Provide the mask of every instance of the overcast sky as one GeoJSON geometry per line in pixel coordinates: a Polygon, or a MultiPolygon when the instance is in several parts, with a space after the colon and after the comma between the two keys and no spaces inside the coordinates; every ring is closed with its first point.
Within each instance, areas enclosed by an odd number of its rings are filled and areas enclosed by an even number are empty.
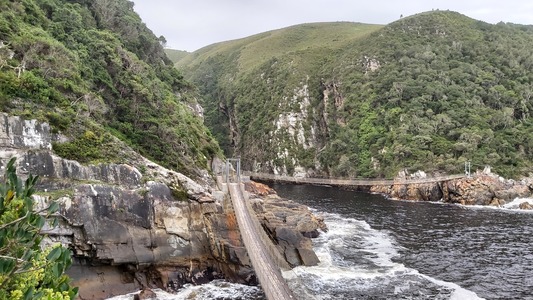
{"type": "Polygon", "coordinates": [[[246,37],[258,33],[302,23],[347,21],[377,24],[387,24],[396,20],[402,15],[406,16],[434,9],[457,11],[470,17],[492,23],[501,21],[522,24],[533,24],[533,0],[527,0],[408,0],[400,1],[372,0],[368,1],[346,0],[133,0],[136,11],[151,30],[158,36],[163,35],[167,40],[167,46],[173,49],[193,51],[213,43],[246,37]]]}

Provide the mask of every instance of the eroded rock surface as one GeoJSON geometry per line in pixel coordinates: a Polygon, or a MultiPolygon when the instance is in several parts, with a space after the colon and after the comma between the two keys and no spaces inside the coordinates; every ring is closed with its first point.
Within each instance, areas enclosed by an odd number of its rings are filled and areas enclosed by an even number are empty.
{"type": "Polygon", "coordinates": [[[510,202],[517,198],[531,197],[533,190],[533,179],[524,179],[520,181],[506,180],[494,174],[489,174],[479,173],[470,178],[462,178],[447,180],[439,182],[421,183],[399,183],[389,186],[373,186],[369,191],[384,194],[396,199],[423,201],[441,201],[449,203],[456,203],[466,205],[502,205],[510,202]]]}
{"type": "MultiPolygon", "coordinates": [[[[207,175],[199,180],[193,180],[182,174],[164,168],[137,155],[132,165],[118,164],[82,165],[78,162],[64,159],[55,155],[51,149],[51,133],[48,125],[2,115],[0,119],[0,169],[4,168],[10,158],[17,157],[17,170],[22,178],[31,173],[40,177],[36,199],[39,207],[44,207],[51,199],[60,202],[59,227],[47,230],[49,238],[46,243],[61,242],[72,250],[75,263],[69,272],[74,281],[74,285],[79,286],[81,299],[99,299],[152,287],[178,289],[185,283],[204,283],[217,278],[225,278],[235,282],[257,284],[247,251],[244,247],[230,199],[214,185],[214,181],[207,175]]],[[[320,220],[292,204],[278,200],[272,190],[267,190],[269,195],[259,207],[266,216],[262,218],[291,265],[311,265],[317,262],[308,237],[316,235],[320,220]]]]}
{"type": "Polygon", "coordinates": [[[251,181],[245,184],[246,189],[250,194],[250,199],[253,208],[259,220],[269,236],[272,239],[291,267],[303,265],[308,266],[317,265],[319,261],[315,253],[312,248],[311,238],[319,236],[319,230],[326,231],[327,228],[322,218],[318,217],[311,213],[307,207],[289,200],[280,198],[275,192],[267,186],[263,184],[251,181]]]}

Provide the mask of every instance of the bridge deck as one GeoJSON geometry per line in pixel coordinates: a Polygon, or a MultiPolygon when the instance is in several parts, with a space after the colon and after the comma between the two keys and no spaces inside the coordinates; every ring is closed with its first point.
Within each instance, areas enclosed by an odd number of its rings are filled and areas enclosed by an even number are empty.
{"type": "Polygon", "coordinates": [[[308,184],[328,185],[339,186],[374,186],[378,185],[383,186],[389,186],[397,184],[408,184],[425,183],[442,182],[465,177],[465,175],[451,175],[447,176],[417,179],[396,180],[384,179],[341,179],[319,178],[293,177],[262,173],[256,173],[246,172],[245,174],[249,176],[253,179],[264,180],[271,180],[285,182],[308,184]]]}
{"type": "Polygon", "coordinates": [[[264,244],[260,235],[255,229],[252,218],[247,208],[240,183],[229,183],[228,186],[242,238],[249,255],[253,267],[268,300],[278,300],[295,299],[295,298],[281,274],[280,270],[273,260],[264,244]]]}

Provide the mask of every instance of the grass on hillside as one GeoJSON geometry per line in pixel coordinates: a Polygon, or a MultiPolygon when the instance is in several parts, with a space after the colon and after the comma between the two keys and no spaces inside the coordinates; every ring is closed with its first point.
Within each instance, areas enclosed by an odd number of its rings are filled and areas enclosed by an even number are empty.
{"type": "Polygon", "coordinates": [[[191,53],[183,50],[178,50],[165,48],[165,52],[167,56],[173,63],[177,63],[178,62],[189,55],[191,53]]]}
{"type": "Polygon", "coordinates": [[[383,27],[382,25],[377,25],[347,22],[334,22],[332,23],[312,23],[299,25],[267,32],[241,39],[214,44],[203,48],[194,52],[176,63],[177,68],[191,68],[195,65],[207,60],[218,55],[222,55],[226,56],[230,53],[240,53],[237,58],[239,72],[246,73],[263,64],[273,58],[284,54],[306,50],[322,48],[336,50],[383,27]]]}

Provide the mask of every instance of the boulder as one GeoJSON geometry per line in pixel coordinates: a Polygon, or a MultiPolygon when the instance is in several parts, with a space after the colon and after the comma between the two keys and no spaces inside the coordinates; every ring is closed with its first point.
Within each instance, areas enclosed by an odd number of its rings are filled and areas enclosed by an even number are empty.
{"type": "Polygon", "coordinates": [[[521,204],[520,202],[519,208],[525,210],[533,210],[533,205],[532,205],[528,202],[522,202],[521,204]]]}
{"type": "Polygon", "coordinates": [[[148,288],[144,288],[140,293],[135,295],[134,298],[134,300],[153,300],[157,299],[157,295],[155,292],[148,288]]]}
{"type": "Polygon", "coordinates": [[[277,246],[291,267],[303,265],[310,266],[318,264],[319,260],[312,248],[311,238],[317,237],[320,233],[319,229],[326,232],[327,228],[322,218],[314,215],[310,211],[307,207],[286,199],[281,198],[275,194],[269,194],[261,198],[262,201],[254,200],[254,207],[259,206],[254,211],[268,235],[277,246]]]}
{"type": "Polygon", "coordinates": [[[245,187],[245,190],[250,193],[251,196],[264,196],[272,194],[276,194],[275,190],[272,189],[268,186],[264,184],[252,181],[248,181],[244,183],[245,187]]]}

